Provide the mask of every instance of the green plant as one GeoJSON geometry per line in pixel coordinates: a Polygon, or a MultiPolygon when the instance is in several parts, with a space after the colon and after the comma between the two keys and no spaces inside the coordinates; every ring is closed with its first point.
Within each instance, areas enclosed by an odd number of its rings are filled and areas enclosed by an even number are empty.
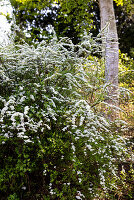
{"type": "MultiPolygon", "coordinates": [[[[125,151],[125,141],[120,135],[120,129],[116,126],[111,124],[103,117],[98,114],[96,105],[104,99],[99,95],[94,95],[96,99],[97,104],[92,101],[88,101],[87,96],[97,91],[94,85],[90,79],[93,75],[95,66],[94,60],[88,58],[93,51],[99,47],[94,43],[93,48],[89,48],[90,43],[92,47],[93,41],[91,37],[86,36],[80,45],[75,45],[67,38],[62,38],[58,41],[55,36],[50,42],[44,41],[36,46],[22,45],[10,45],[5,47],[1,46],[0,51],[1,62],[0,71],[0,124],[0,185],[1,191],[0,198],[11,198],[14,193],[17,197],[24,200],[43,199],[90,199],[97,197],[101,194],[106,194],[116,187],[116,181],[118,178],[116,161],[122,159],[125,151]],[[90,88],[95,88],[90,92],[90,88]]],[[[99,87],[105,91],[105,86],[99,87]]]]}
{"type": "Polygon", "coordinates": [[[9,200],[19,200],[19,199],[16,194],[15,192],[14,194],[9,196],[8,199],[9,200]]]}

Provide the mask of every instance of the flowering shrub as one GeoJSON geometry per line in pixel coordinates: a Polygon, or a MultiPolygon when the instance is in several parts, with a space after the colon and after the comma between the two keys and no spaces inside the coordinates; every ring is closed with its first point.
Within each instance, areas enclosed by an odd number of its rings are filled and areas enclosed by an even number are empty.
{"type": "MultiPolygon", "coordinates": [[[[20,45],[10,45],[5,47],[1,46],[0,53],[1,62],[0,69],[0,186],[1,190],[0,199],[46,199],[73,199],[91,199],[101,194],[105,194],[116,187],[116,179],[118,179],[116,171],[116,160],[122,159],[125,145],[123,139],[119,134],[120,131],[118,127],[114,128],[111,125],[106,119],[98,114],[95,108],[95,104],[90,105],[87,97],[90,93],[91,89],[95,87],[89,80],[93,76],[96,65],[93,60],[89,60],[88,57],[92,52],[98,48],[95,43],[91,38],[82,41],[81,45],[75,45],[67,38],[62,38],[59,42],[55,36],[50,42],[44,41],[36,46],[20,45]]],[[[99,103],[103,98],[98,97],[95,101],[99,103]]]]}

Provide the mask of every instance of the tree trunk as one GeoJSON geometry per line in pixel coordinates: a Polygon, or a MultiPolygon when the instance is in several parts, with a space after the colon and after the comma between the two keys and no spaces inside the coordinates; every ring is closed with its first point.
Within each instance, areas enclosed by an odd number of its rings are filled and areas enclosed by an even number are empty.
{"type": "Polygon", "coordinates": [[[110,120],[114,120],[118,115],[118,112],[113,109],[114,106],[118,106],[118,70],[119,52],[118,39],[116,23],[115,18],[113,3],[113,0],[99,0],[100,13],[101,23],[102,39],[103,53],[105,60],[105,79],[109,86],[107,87],[108,91],[107,93],[106,102],[111,105],[112,108],[110,113],[109,116],[110,120]]]}

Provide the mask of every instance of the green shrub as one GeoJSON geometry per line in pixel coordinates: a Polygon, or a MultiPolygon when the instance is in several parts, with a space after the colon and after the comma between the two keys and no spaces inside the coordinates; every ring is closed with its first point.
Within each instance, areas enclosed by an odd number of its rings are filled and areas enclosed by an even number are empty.
{"type": "MultiPolygon", "coordinates": [[[[112,128],[111,124],[103,117],[98,115],[95,111],[95,106],[90,106],[87,96],[90,94],[90,89],[96,87],[89,81],[93,73],[93,69],[96,65],[93,60],[86,59],[97,46],[90,47],[90,38],[79,45],[74,45],[68,38],[62,38],[59,42],[55,36],[49,43],[44,41],[35,47],[26,45],[10,45],[5,47],[1,46],[0,53],[1,60],[0,73],[0,149],[0,199],[21,199],[25,200],[44,199],[60,199],[64,200],[83,199],[91,199],[101,194],[107,195],[108,192],[116,188],[116,180],[118,179],[116,161],[122,159],[125,149],[124,147],[125,143],[123,139],[120,135],[120,131],[118,127],[112,128]]],[[[99,97],[94,100],[98,103],[104,99],[99,97]]]]}

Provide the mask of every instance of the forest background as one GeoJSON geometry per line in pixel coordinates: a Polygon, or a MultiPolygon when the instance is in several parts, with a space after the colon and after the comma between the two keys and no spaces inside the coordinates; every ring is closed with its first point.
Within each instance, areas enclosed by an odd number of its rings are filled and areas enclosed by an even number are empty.
{"type": "Polygon", "coordinates": [[[0,147],[1,151],[0,156],[0,160],[1,172],[0,177],[1,199],[32,199],[102,199],[134,199],[133,186],[133,181],[134,175],[132,155],[133,154],[134,114],[133,108],[134,104],[133,98],[134,92],[134,40],[132,39],[134,35],[134,5],[132,0],[126,1],[115,1],[114,5],[119,41],[119,85],[120,89],[119,108],[115,108],[120,112],[119,119],[110,122],[106,117],[107,107],[110,114],[110,108],[105,102],[107,85],[105,82],[104,72],[105,64],[101,52],[100,24],[100,14],[98,1],[65,0],[57,1],[10,0],[13,10],[13,16],[6,15],[7,20],[11,23],[10,43],[6,46],[1,43],[0,94],[1,123],[0,132],[0,147]]]}

